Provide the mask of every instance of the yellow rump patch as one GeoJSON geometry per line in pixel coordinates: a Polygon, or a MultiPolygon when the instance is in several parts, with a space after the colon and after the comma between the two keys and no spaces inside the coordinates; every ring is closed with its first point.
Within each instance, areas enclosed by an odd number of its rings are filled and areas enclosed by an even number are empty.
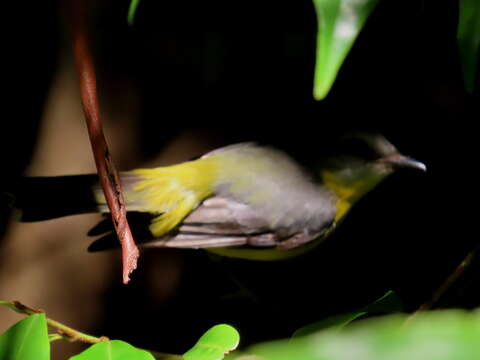
{"type": "Polygon", "coordinates": [[[152,222],[149,229],[155,237],[160,237],[174,228],[194,209],[206,198],[213,194],[213,187],[217,174],[217,167],[213,159],[204,158],[167,167],[162,167],[151,169],[139,169],[129,172],[141,178],[126,195],[127,201],[142,204],[138,211],[160,214],[152,222]]]}

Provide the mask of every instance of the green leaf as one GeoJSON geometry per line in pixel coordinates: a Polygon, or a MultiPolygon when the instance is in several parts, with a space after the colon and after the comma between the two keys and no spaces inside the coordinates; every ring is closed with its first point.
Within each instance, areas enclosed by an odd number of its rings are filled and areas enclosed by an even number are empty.
{"type": "Polygon", "coordinates": [[[382,314],[386,313],[399,312],[403,310],[403,305],[399,297],[395,292],[390,290],[377,300],[361,309],[355,311],[329,317],[303,327],[295,331],[291,338],[309,335],[318,331],[329,328],[333,328],[340,330],[353,321],[367,314],[382,314]]]}
{"type": "Polygon", "coordinates": [[[50,345],[48,337],[48,333],[46,319],[44,314],[33,314],[20,321],[8,329],[5,333],[0,336],[0,360],[46,360],[50,359],[50,345]]]}
{"type": "Polygon", "coordinates": [[[338,72],[345,58],[366,21],[378,2],[378,0],[313,0],[316,10],[318,27],[317,36],[317,41],[316,62],[314,80],[314,99],[320,100],[326,97],[334,82],[338,72]]]}
{"type": "Polygon", "coordinates": [[[198,341],[193,348],[192,348],[183,355],[183,360],[218,360],[223,359],[225,354],[235,349],[238,345],[240,338],[238,331],[230,325],[224,324],[219,324],[209,329],[198,341]]]}
{"type": "Polygon", "coordinates": [[[127,19],[127,23],[131,26],[133,26],[136,11],[138,6],[140,2],[140,0],[131,0],[130,5],[128,11],[127,19]]]}
{"type": "Polygon", "coordinates": [[[153,355],[146,350],[138,349],[127,343],[119,340],[114,340],[110,341],[104,341],[93,345],[81,353],[70,358],[70,360],[154,360],[153,355]]]}
{"type": "Polygon", "coordinates": [[[459,15],[459,21],[457,34],[457,38],[463,69],[464,85],[468,93],[473,93],[476,79],[476,70],[478,61],[480,45],[480,1],[476,0],[460,0],[459,15]]]}
{"type": "Polygon", "coordinates": [[[404,311],[404,307],[403,303],[399,297],[394,291],[390,290],[381,297],[372,303],[363,308],[362,311],[363,311],[369,314],[384,314],[404,311]]]}
{"type": "Polygon", "coordinates": [[[228,357],[229,360],[242,360],[258,358],[262,360],[289,360],[293,359],[312,360],[396,360],[411,359],[434,360],[468,360],[480,358],[480,311],[470,312],[457,310],[435,311],[420,314],[413,321],[406,322],[409,316],[401,315],[392,315],[355,322],[341,331],[329,330],[320,331],[312,335],[289,340],[285,340],[255,345],[248,349],[242,354],[235,353],[228,357]]]}
{"type": "Polygon", "coordinates": [[[293,338],[309,335],[316,332],[329,328],[337,328],[335,329],[340,330],[345,326],[352,322],[354,320],[366,314],[366,312],[362,311],[352,312],[329,317],[303,327],[296,330],[292,337],[293,338]]]}

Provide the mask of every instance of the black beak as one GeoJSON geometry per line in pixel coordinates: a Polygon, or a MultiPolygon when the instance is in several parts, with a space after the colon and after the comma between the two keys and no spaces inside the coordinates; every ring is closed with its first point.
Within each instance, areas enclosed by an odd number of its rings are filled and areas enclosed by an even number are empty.
{"type": "Polygon", "coordinates": [[[410,168],[424,171],[428,170],[425,164],[412,158],[403,155],[399,153],[395,153],[384,157],[378,160],[378,161],[386,163],[390,165],[395,168],[410,168]]]}

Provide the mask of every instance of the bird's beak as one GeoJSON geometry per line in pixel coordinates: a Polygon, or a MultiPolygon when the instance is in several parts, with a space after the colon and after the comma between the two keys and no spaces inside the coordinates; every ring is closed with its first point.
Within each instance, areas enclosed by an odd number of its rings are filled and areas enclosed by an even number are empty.
{"type": "Polygon", "coordinates": [[[425,164],[412,158],[403,155],[399,153],[395,153],[384,157],[378,160],[379,161],[390,165],[394,168],[407,168],[418,169],[424,171],[428,170],[425,164]]]}

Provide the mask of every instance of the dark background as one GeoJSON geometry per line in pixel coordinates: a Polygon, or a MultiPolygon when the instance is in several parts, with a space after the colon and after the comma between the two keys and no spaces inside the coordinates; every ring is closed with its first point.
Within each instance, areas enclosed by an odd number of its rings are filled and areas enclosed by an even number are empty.
{"type": "MultiPolygon", "coordinates": [[[[407,171],[396,173],[360,203],[328,241],[306,256],[278,264],[211,259],[206,253],[194,251],[170,252],[183,264],[176,271],[181,280],[166,300],[158,302],[148,294],[160,250],[145,252],[130,285],[120,284],[120,270],[99,296],[98,305],[102,311],[90,333],[124,339],[136,345],[176,353],[184,352],[204,330],[215,323],[228,322],[240,329],[243,344],[290,335],[296,328],[330,315],[361,307],[392,289],[397,292],[409,312],[424,303],[478,241],[471,227],[476,209],[476,137],[473,120],[478,118],[478,93],[467,97],[462,87],[461,68],[456,46],[457,2],[381,1],[349,54],[327,99],[318,103],[312,99],[316,22],[313,4],[307,0],[278,2],[250,1],[163,2],[142,0],[133,29],[126,25],[127,0],[97,2],[91,27],[101,98],[113,108],[134,91],[140,110],[135,115],[136,131],[132,138],[138,153],[136,165],[154,159],[172,139],[185,132],[214,146],[239,141],[253,140],[273,144],[305,158],[314,158],[328,140],[355,128],[381,132],[404,153],[427,163],[427,174],[407,171]]],[[[12,63],[4,71],[8,72],[8,98],[1,136],[4,184],[13,183],[30,162],[50,86],[59,65],[60,54],[69,51],[67,21],[57,2],[31,2],[11,36],[6,58],[12,63]]],[[[480,262],[475,262],[438,306],[474,308],[480,302],[475,274],[480,262]]]]}

